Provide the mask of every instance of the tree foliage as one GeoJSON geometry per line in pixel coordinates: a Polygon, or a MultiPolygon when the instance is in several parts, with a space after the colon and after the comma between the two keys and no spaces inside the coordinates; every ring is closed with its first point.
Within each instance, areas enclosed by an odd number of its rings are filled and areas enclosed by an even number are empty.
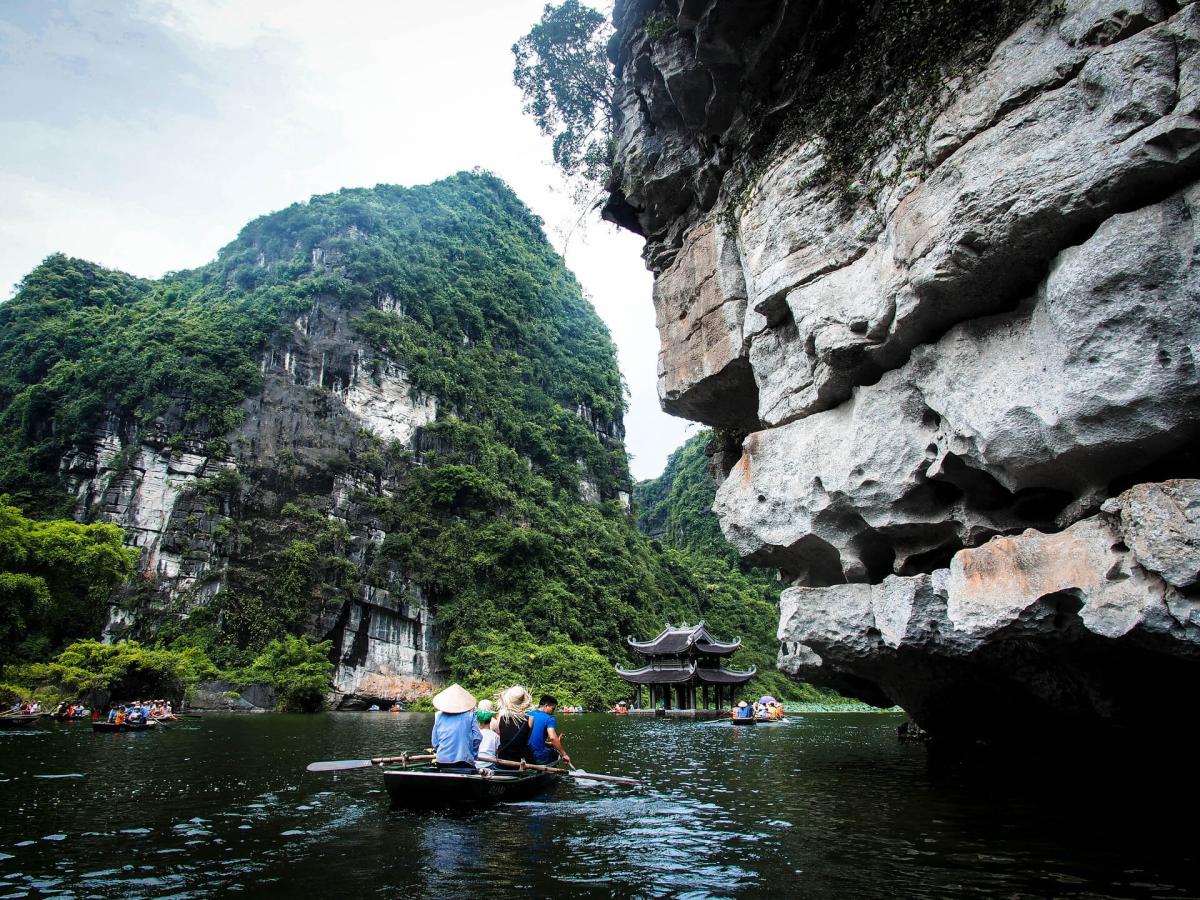
{"type": "Polygon", "coordinates": [[[538,23],[511,48],[515,58],[514,81],[524,96],[524,111],[533,117],[542,133],[553,138],[553,158],[566,175],[601,185],[608,179],[613,157],[613,93],[616,85],[607,60],[607,44],[612,29],[604,15],[577,0],[566,0],[558,5],[547,4],[538,23]]]}
{"type": "Polygon", "coordinates": [[[0,662],[41,657],[71,638],[97,634],[103,623],[110,593],[134,574],[138,551],[123,547],[121,529],[111,525],[83,525],[63,520],[37,521],[25,517],[4,495],[0,495],[0,662]]]}
{"type": "Polygon", "coordinates": [[[277,706],[281,711],[310,712],[322,709],[333,670],[329,657],[331,641],[317,642],[306,636],[285,635],[268,643],[241,676],[241,680],[250,683],[269,683],[278,690],[277,706]]]}

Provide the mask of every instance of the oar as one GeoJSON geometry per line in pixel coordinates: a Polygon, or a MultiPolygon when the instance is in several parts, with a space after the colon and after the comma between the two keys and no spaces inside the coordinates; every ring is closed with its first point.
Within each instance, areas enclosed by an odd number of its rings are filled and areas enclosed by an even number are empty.
{"type": "Polygon", "coordinates": [[[324,761],[311,763],[306,767],[306,771],[313,772],[319,772],[342,771],[365,768],[369,768],[375,765],[385,765],[395,763],[405,764],[411,761],[424,761],[436,759],[436,755],[423,754],[417,755],[402,754],[396,757],[382,757],[370,759],[324,761]]]}
{"type": "Polygon", "coordinates": [[[539,771],[581,779],[603,781],[636,786],[640,786],[641,782],[637,779],[615,776],[602,775],[580,772],[572,772],[566,769],[528,763],[520,761],[505,760],[481,756],[478,758],[485,762],[492,762],[506,767],[539,771]]]}

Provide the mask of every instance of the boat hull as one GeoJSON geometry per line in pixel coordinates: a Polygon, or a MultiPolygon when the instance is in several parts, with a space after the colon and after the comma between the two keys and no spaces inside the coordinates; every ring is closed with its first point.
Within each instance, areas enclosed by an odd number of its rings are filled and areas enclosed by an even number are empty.
{"type": "Polygon", "coordinates": [[[753,726],[759,724],[754,718],[736,718],[730,718],[734,726],[753,726]]]}
{"type": "Polygon", "coordinates": [[[31,727],[38,723],[41,717],[39,713],[30,715],[10,716],[0,717],[0,728],[10,729],[17,728],[26,728],[31,727]]]}
{"type": "Polygon", "coordinates": [[[122,723],[121,724],[97,721],[92,723],[92,728],[94,732],[101,733],[120,733],[152,730],[156,725],[156,723],[142,723],[138,724],[122,723]]]}
{"type": "Polygon", "coordinates": [[[434,766],[412,766],[384,771],[384,783],[394,805],[415,808],[469,808],[504,803],[526,801],[548,793],[553,789],[558,775],[536,772],[515,772],[511,774],[484,770],[485,774],[468,774],[440,771],[434,766]]]}

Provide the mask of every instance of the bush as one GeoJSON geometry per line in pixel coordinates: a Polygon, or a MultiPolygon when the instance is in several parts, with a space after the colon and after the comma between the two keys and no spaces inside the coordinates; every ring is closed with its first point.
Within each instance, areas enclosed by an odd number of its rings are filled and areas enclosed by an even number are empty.
{"type": "Polygon", "coordinates": [[[281,711],[311,712],[323,709],[334,666],[329,658],[332,647],[331,641],[315,642],[307,636],[299,637],[288,635],[269,642],[255,660],[242,674],[241,680],[249,682],[265,682],[275,686],[278,692],[277,709],[281,711]]]}
{"type": "Polygon", "coordinates": [[[452,674],[479,698],[492,697],[511,685],[522,684],[536,696],[551,692],[563,705],[580,705],[590,709],[607,708],[628,693],[627,687],[616,673],[610,661],[594,647],[561,640],[549,643],[539,643],[522,627],[518,626],[505,631],[487,630],[478,635],[476,642],[462,647],[450,661],[452,674]]]}

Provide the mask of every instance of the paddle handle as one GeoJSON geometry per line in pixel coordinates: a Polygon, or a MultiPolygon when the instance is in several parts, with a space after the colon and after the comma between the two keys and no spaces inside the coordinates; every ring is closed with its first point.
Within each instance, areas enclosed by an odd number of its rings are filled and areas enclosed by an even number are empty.
{"type": "MultiPolygon", "coordinates": [[[[522,761],[505,760],[489,757],[481,756],[477,759],[486,762],[491,762],[504,766],[512,768],[526,769],[570,776],[573,774],[566,769],[529,763],[522,761]]],[[[640,781],[631,778],[588,774],[575,777],[591,780],[606,781],[630,785],[640,785],[640,781]]]]}
{"type": "Polygon", "coordinates": [[[425,754],[417,755],[404,754],[394,757],[386,757],[372,758],[371,763],[378,765],[384,765],[394,763],[399,763],[404,764],[410,761],[425,761],[437,759],[435,754],[425,754]]]}

